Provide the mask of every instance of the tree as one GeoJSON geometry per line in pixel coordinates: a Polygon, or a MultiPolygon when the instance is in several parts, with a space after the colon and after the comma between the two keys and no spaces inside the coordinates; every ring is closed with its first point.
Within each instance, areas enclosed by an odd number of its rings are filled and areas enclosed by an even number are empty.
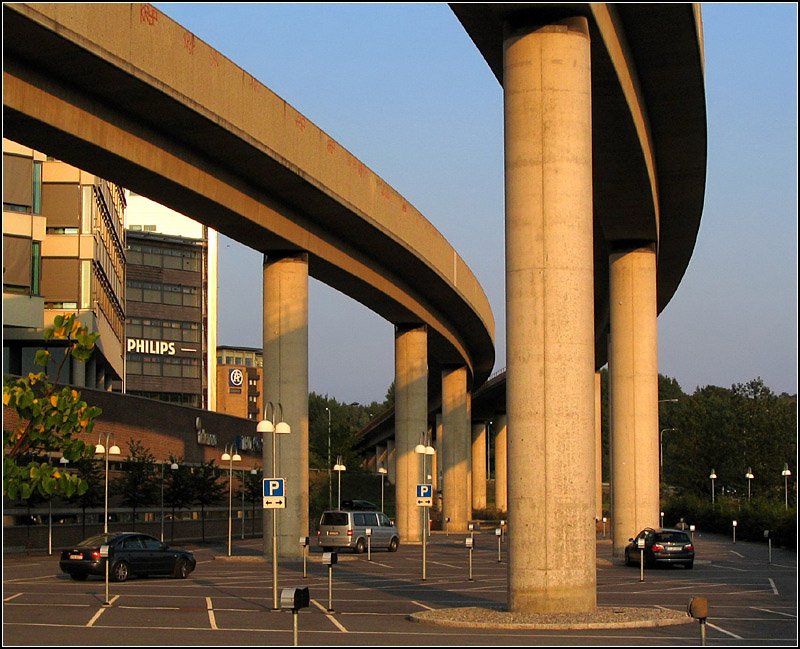
{"type": "Polygon", "coordinates": [[[132,509],[133,523],[136,524],[136,513],[138,508],[156,503],[160,494],[155,462],[155,457],[138,441],[132,439],[128,441],[129,457],[122,463],[122,475],[112,483],[112,491],[121,496],[122,504],[132,509]]]}
{"type": "Polygon", "coordinates": [[[169,464],[178,464],[178,470],[171,470],[166,474],[165,487],[165,501],[171,508],[172,515],[171,526],[171,542],[175,541],[174,540],[175,513],[176,509],[182,509],[190,506],[194,500],[194,491],[192,471],[191,467],[184,464],[183,458],[177,458],[171,455],[169,457],[169,464]]]}
{"type": "MultiPolygon", "coordinates": [[[[236,498],[241,499],[244,495],[244,500],[252,505],[253,516],[252,517],[252,534],[255,535],[255,504],[263,499],[263,472],[259,467],[254,474],[248,471],[243,471],[243,479],[236,493],[236,498]]],[[[243,517],[246,515],[242,512],[243,517]]]]}
{"type": "MultiPolygon", "coordinates": [[[[64,341],[63,356],[56,367],[55,382],[50,382],[46,372],[31,373],[23,377],[9,377],[4,381],[3,404],[15,411],[19,422],[13,430],[3,430],[3,493],[11,499],[29,500],[34,491],[45,497],[56,495],[69,497],[76,493],[84,493],[89,485],[77,474],[68,472],[37,457],[59,451],[71,463],[94,455],[94,446],[85,444],[77,435],[90,433],[101,410],[86,403],[78,391],[68,386],[59,387],[57,382],[66,362],[71,358],[81,362],[87,361],[93,352],[99,334],[90,332],[73,314],[68,316],[57,315],[53,325],[45,329],[43,336],[46,341],[64,341]]],[[[43,349],[36,352],[34,363],[45,368],[53,360],[50,351],[43,349]]]]}
{"type": "Polygon", "coordinates": [[[99,462],[90,458],[82,458],[76,462],[77,474],[81,480],[85,481],[87,485],[87,490],[82,493],[76,493],[66,499],[70,503],[76,504],[82,509],[82,530],[81,539],[86,538],[86,509],[91,508],[98,507],[103,501],[104,474],[99,462]]]}
{"type": "Polygon", "coordinates": [[[215,464],[214,459],[195,467],[192,476],[192,487],[193,501],[201,506],[201,527],[202,541],[205,542],[205,507],[220,501],[226,493],[226,486],[218,481],[219,471],[215,464]]]}

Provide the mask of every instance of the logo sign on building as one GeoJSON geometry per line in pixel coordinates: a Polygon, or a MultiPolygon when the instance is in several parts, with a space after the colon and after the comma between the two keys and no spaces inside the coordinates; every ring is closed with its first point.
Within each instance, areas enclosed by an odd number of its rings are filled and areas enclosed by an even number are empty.
{"type": "Polygon", "coordinates": [[[242,387],[244,380],[244,374],[240,368],[234,368],[229,370],[229,386],[234,387],[242,387]]]}
{"type": "Polygon", "coordinates": [[[175,342],[145,339],[127,338],[127,351],[135,353],[157,355],[175,355],[175,342]]]}
{"type": "Polygon", "coordinates": [[[247,451],[257,453],[263,452],[263,438],[259,436],[236,436],[236,447],[241,451],[247,451]]]}
{"type": "Polygon", "coordinates": [[[432,507],[433,495],[432,485],[428,484],[418,484],[416,487],[416,502],[417,506],[428,507],[432,507]]]}
{"type": "Polygon", "coordinates": [[[285,495],[285,480],[282,478],[263,478],[263,509],[286,508],[285,495]]]}

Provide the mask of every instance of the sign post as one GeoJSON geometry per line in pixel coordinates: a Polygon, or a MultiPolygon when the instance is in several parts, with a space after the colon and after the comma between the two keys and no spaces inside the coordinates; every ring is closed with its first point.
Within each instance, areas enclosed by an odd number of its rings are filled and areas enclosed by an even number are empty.
{"type": "Polygon", "coordinates": [[[423,508],[422,550],[422,581],[426,580],[426,555],[428,528],[428,513],[429,509],[432,505],[433,497],[433,490],[431,484],[418,484],[416,487],[416,505],[423,508]]]}
{"type": "Polygon", "coordinates": [[[273,609],[277,611],[278,595],[278,570],[276,516],[276,509],[286,508],[285,489],[285,480],[282,478],[264,478],[262,483],[263,489],[263,509],[272,509],[272,548],[273,570],[273,609]]]}

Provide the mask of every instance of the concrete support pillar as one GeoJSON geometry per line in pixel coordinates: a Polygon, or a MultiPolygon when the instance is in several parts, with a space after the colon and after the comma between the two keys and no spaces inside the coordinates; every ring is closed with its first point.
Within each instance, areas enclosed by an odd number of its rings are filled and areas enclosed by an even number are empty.
{"type": "Polygon", "coordinates": [[[603,513],[603,487],[602,470],[603,458],[602,435],[602,413],[601,376],[599,372],[595,372],[595,377],[595,478],[596,482],[595,487],[595,518],[602,521],[603,513]]]}
{"type": "MultiPolygon", "coordinates": [[[[444,444],[444,432],[442,424],[442,418],[441,411],[435,415],[434,427],[435,431],[436,467],[437,477],[436,506],[439,512],[444,512],[443,486],[444,482],[443,475],[445,442],[444,444]]],[[[444,519],[442,522],[444,528],[444,519]]]]}
{"type": "Polygon", "coordinates": [[[396,506],[396,522],[402,543],[422,543],[422,523],[420,508],[416,506],[415,493],[416,485],[422,483],[422,460],[420,455],[415,453],[415,446],[420,443],[427,428],[427,329],[423,326],[397,326],[395,332],[395,396],[396,506]]]}
{"type": "Polygon", "coordinates": [[[396,459],[395,442],[392,438],[387,441],[386,467],[388,472],[386,478],[388,483],[396,484],[396,459]]]}
{"type": "MultiPolygon", "coordinates": [[[[291,433],[276,435],[277,475],[272,476],[272,458],[273,434],[265,434],[263,442],[264,477],[280,477],[285,479],[286,508],[277,510],[276,519],[277,524],[278,556],[298,559],[302,556],[298,538],[309,534],[309,507],[308,486],[309,482],[308,425],[308,259],[305,253],[291,252],[265,255],[263,271],[263,290],[264,320],[263,329],[264,403],[272,402],[277,410],[276,417],[282,413],[283,420],[291,426],[291,433]]],[[[265,556],[272,556],[272,511],[265,509],[263,515],[265,556]]]]}
{"type": "Polygon", "coordinates": [[[609,407],[612,453],[612,481],[613,555],[618,558],[623,556],[627,540],[645,527],[658,527],[659,521],[658,357],[657,340],[656,256],[654,245],[616,245],[610,256],[610,320],[611,342],[609,346],[609,407]]]}
{"type": "Polygon", "coordinates": [[[472,476],[472,509],[485,509],[487,506],[487,428],[485,422],[473,423],[471,427],[471,454],[472,476]]]}
{"type": "Polygon", "coordinates": [[[596,608],[596,551],[594,527],[595,500],[593,235],[590,35],[586,18],[575,17],[540,26],[506,24],[504,47],[506,222],[508,479],[509,531],[508,604],[513,612],[593,612],[596,608]]]}
{"type": "Polygon", "coordinates": [[[499,415],[495,417],[496,434],[494,443],[495,453],[495,500],[496,508],[504,512],[508,512],[507,493],[507,419],[506,415],[499,415]]]}
{"type": "Polygon", "coordinates": [[[471,404],[467,387],[467,369],[463,366],[455,368],[447,369],[442,372],[442,427],[444,435],[442,452],[443,492],[443,515],[449,519],[449,532],[467,532],[467,524],[472,515],[471,435],[470,416],[471,404]]]}

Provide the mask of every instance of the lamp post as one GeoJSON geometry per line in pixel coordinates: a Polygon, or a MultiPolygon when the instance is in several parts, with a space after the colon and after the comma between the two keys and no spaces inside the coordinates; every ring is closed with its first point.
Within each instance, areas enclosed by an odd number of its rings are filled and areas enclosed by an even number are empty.
{"type": "MultiPolygon", "coordinates": [[[[109,455],[121,455],[120,448],[115,444],[109,446],[109,442],[113,439],[113,433],[105,433],[105,445],[101,444],[102,433],[99,434],[98,443],[95,448],[95,454],[101,454],[105,456],[105,484],[104,507],[104,532],[106,543],[101,546],[101,557],[104,552],[109,553],[108,542],[108,485],[109,463],[109,455]]],[[[105,560],[105,600],[103,603],[104,608],[112,606],[109,599],[109,568],[110,556],[106,553],[105,560]]]]}
{"type": "MultiPolygon", "coordinates": [[[[255,494],[254,492],[252,503],[252,521],[251,525],[252,529],[252,534],[255,538],[255,516],[256,518],[255,509],[255,503],[256,501],[255,494]]],[[[252,468],[250,471],[251,476],[258,476],[258,471],[256,468],[252,468]]]]}
{"type": "Polygon", "coordinates": [[[384,466],[380,466],[378,469],[378,472],[381,477],[381,511],[385,513],[384,504],[384,479],[388,472],[384,466]]]}
{"type": "MultiPolygon", "coordinates": [[[[421,443],[415,447],[415,453],[421,455],[422,463],[422,479],[427,482],[426,456],[431,456],[435,455],[435,449],[430,445],[427,432],[421,433],[421,443]]],[[[428,530],[428,506],[423,505],[422,510],[422,580],[426,580],[426,554],[428,530]]]]}
{"type": "MultiPolygon", "coordinates": [[[[257,424],[257,433],[272,433],[272,477],[277,479],[277,434],[289,434],[291,430],[289,424],[282,420],[282,407],[281,403],[274,404],[270,400],[265,408],[264,419],[257,424]],[[281,421],[275,422],[276,416],[281,421]],[[279,410],[280,416],[276,414],[279,410]],[[271,412],[272,418],[268,416],[271,412]]],[[[278,562],[277,539],[277,523],[276,508],[272,506],[272,551],[273,573],[273,610],[280,610],[278,596],[278,562]]]]}
{"type": "MultiPolygon", "coordinates": [[[[164,523],[165,519],[164,506],[164,486],[165,478],[164,471],[165,463],[161,462],[161,528],[160,539],[163,544],[164,538],[164,523]]],[[[171,470],[176,470],[179,468],[177,462],[173,462],[169,465],[171,470]]]]}
{"type": "Polygon", "coordinates": [[[327,462],[328,472],[329,494],[329,509],[332,509],[332,485],[331,462],[331,412],[329,407],[324,408],[328,414],[328,426],[327,449],[327,462]]]}
{"type": "Polygon", "coordinates": [[[715,501],[715,481],[717,478],[717,476],[714,469],[712,469],[710,474],[709,477],[711,481],[712,506],[714,505],[715,501]]]}
{"type": "Polygon", "coordinates": [[[241,535],[242,540],[246,539],[245,538],[245,520],[246,516],[245,511],[245,487],[246,471],[244,468],[242,471],[241,485],[240,483],[242,506],[241,535]]]}
{"type": "Polygon", "coordinates": [[[229,461],[229,500],[228,523],[228,556],[232,556],[232,478],[233,474],[232,465],[234,461],[241,461],[241,457],[238,453],[235,445],[231,445],[230,448],[226,445],[224,452],[221,457],[221,461],[229,461]]]}
{"type": "Polygon", "coordinates": [[[785,481],[785,507],[788,511],[788,477],[792,475],[791,471],[789,470],[788,463],[785,463],[784,468],[782,472],[782,476],[784,477],[785,481]]]}
{"type": "Polygon", "coordinates": [[[751,481],[753,480],[754,476],[752,472],[752,468],[750,467],[749,467],[745,476],[748,481],[748,503],[750,502],[751,496],[751,481]]]}
{"type": "Polygon", "coordinates": [[[660,451],[659,455],[660,461],[659,463],[660,469],[663,467],[663,432],[675,431],[678,429],[674,428],[665,428],[660,431],[659,435],[660,451]]]}
{"type": "MultiPolygon", "coordinates": [[[[52,494],[48,500],[48,555],[52,555],[52,494]]],[[[64,467],[70,462],[63,456],[59,459],[59,463],[64,467]]]]}
{"type": "Polygon", "coordinates": [[[337,509],[341,509],[341,473],[346,470],[346,466],[342,462],[341,455],[337,456],[337,462],[335,466],[334,464],[333,470],[338,472],[338,492],[337,509]]]}

